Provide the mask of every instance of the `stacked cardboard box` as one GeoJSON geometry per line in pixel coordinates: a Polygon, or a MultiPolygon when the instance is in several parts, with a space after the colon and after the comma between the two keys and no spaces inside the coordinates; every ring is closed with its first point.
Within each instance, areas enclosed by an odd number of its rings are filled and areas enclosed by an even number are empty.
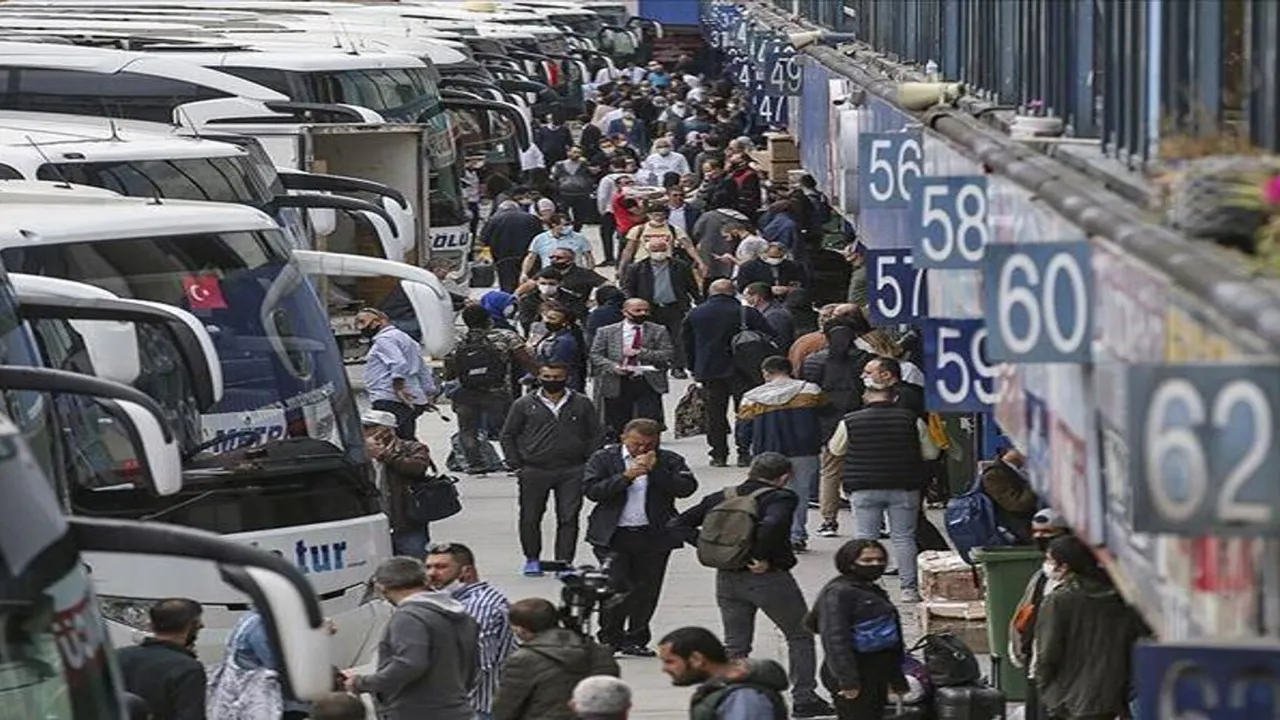
{"type": "Polygon", "coordinates": [[[768,179],[775,183],[784,183],[788,181],[788,172],[800,169],[798,149],[794,139],[791,135],[783,133],[766,133],[766,149],[751,151],[751,158],[765,169],[768,179]]]}
{"type": "Polygon", "coordinates": [[[920,591],[924,601],[918,614],[921,634],[949,631],[955,633],[976,653],[990,652],[989,646],[983,590],[972,567],[954,552],[925,551],[918,556],[920,591]]]}

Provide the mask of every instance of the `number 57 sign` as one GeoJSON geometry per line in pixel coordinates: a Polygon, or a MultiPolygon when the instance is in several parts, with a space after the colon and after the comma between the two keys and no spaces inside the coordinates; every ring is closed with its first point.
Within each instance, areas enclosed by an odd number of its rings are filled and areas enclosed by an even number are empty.
{"type": "Polygon", "coordinates": [[[1280,452],[1275,439],[1277,404],[1280,399],[1280,376],[1273,365],[1243,366],[1176,365],[1160,366],[1131,366],[1128,377],[1128,435],[1131,445],[1129,476],[1133,481],[1133,527],[1138,531],[1187,536],[1272,533],[1280,530],[1280,482],[1280,452]]]}

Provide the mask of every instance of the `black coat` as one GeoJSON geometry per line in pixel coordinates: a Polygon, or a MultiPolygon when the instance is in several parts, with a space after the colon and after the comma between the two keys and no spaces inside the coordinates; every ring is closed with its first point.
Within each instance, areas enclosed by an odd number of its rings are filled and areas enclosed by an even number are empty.
{"type": "Polygon", "coordinates": [[[171,643],[150,638],[139,645],[121,649],[116,655],[126,690],[144,699],[147,703],[155,720],[205,720],[206,678],[204,667],[190,651],[171,643]]]}
{"type": "Polygon", "coordinates": [[[713,295],[686,315],[682,329],[682,338],[688,365],[697,380],[725,379],[734,377],[736,372],[732,349],[732,338],[739,333],[742,315],[745,310],[747,328],[760,332],[776,341],[776,332],[757,309],[744,307],[736,298],[726,295],[713,295]]]}
{"type": "MultiPolygon", "coordinates": [[[[589,516],[586,540],[594,546],[608,547],[626,503],[629,483],[623,475],[625,468],[620,444],[611,444],[595,452],[587,462],[584,477],[584,495],[597,504],[589,516]]],[[[697,491],[698,483],[683,457],[675,452],[659,449],[656,465],[648,475],[645,502],[650,528],[656,528],[666,535],[673,550],[683,543],[680,535],[668,529],[669,522],[676,517],[675,500],[690,496],[697,491]]]]}
{"type": "Polygon", "coordinates": [[[884,589],[873,583],[842,575],[828,582],[818,594],[806,622],[810,629],[819,635],[825,656],[825,666],[838,683],[839,689],[853,689],[882,684],[901,689],[907,688],[902,668],[905,651],[899,614],[884,589]],[[853,641],[855,624],[883,616],[892,616],[898,627],[899,642],[892,648],[875,652],[856,652],[853,641]]]}
{"type": "MultiPolygon", "coordinates": [[[[700,299],[699,287],[691,266],[686,262],[673,258],[668,261],[671,266],[671,281],[677,304],[681,309],[686,309],[700,299]]],[[[629,297],[644,299],[654,306],[654,279],[653,264],[649,258],[632,264],[626,271],[622,284],[629,297]]]]}
{"type": "Polygon", "coordinates": [[[480,244],[491,248],[496,260],[508,257],[522,257],[526,254],[533,239],[544,230],[542,222],[524,210],[514,209],[499,212],[491,217],[481,229],[480,244]]]}

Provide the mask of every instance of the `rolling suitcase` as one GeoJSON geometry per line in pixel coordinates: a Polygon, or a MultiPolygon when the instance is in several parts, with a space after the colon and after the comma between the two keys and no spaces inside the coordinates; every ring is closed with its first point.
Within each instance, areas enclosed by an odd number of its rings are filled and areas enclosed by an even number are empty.
{"type": "Polygon", "coordinates": [[[986,686],[964,685],[966,686],[942,687],[936,688],[934,703],[936,720],[994,720],[1005,716],[1005,697],[1003,692],[993,687],[986,686]]]}

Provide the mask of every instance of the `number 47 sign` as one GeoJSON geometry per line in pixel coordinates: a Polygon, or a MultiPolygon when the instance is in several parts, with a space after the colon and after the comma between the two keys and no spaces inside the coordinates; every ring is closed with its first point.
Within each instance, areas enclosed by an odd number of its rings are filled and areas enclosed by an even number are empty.
{"type": "Polygon", "coordinates": [[[1280,451],[1275,440],[1276,419],[1280,397],[1280,376],[1273,365],[1138,365],[1128,371],[1128,435],[1131,445],[1129,476],[1132,480],[1134,530],[1188,536],[1275,533],[1280,530],[1280,485],[1275,479],[1280,473],[1280,451]]]}

